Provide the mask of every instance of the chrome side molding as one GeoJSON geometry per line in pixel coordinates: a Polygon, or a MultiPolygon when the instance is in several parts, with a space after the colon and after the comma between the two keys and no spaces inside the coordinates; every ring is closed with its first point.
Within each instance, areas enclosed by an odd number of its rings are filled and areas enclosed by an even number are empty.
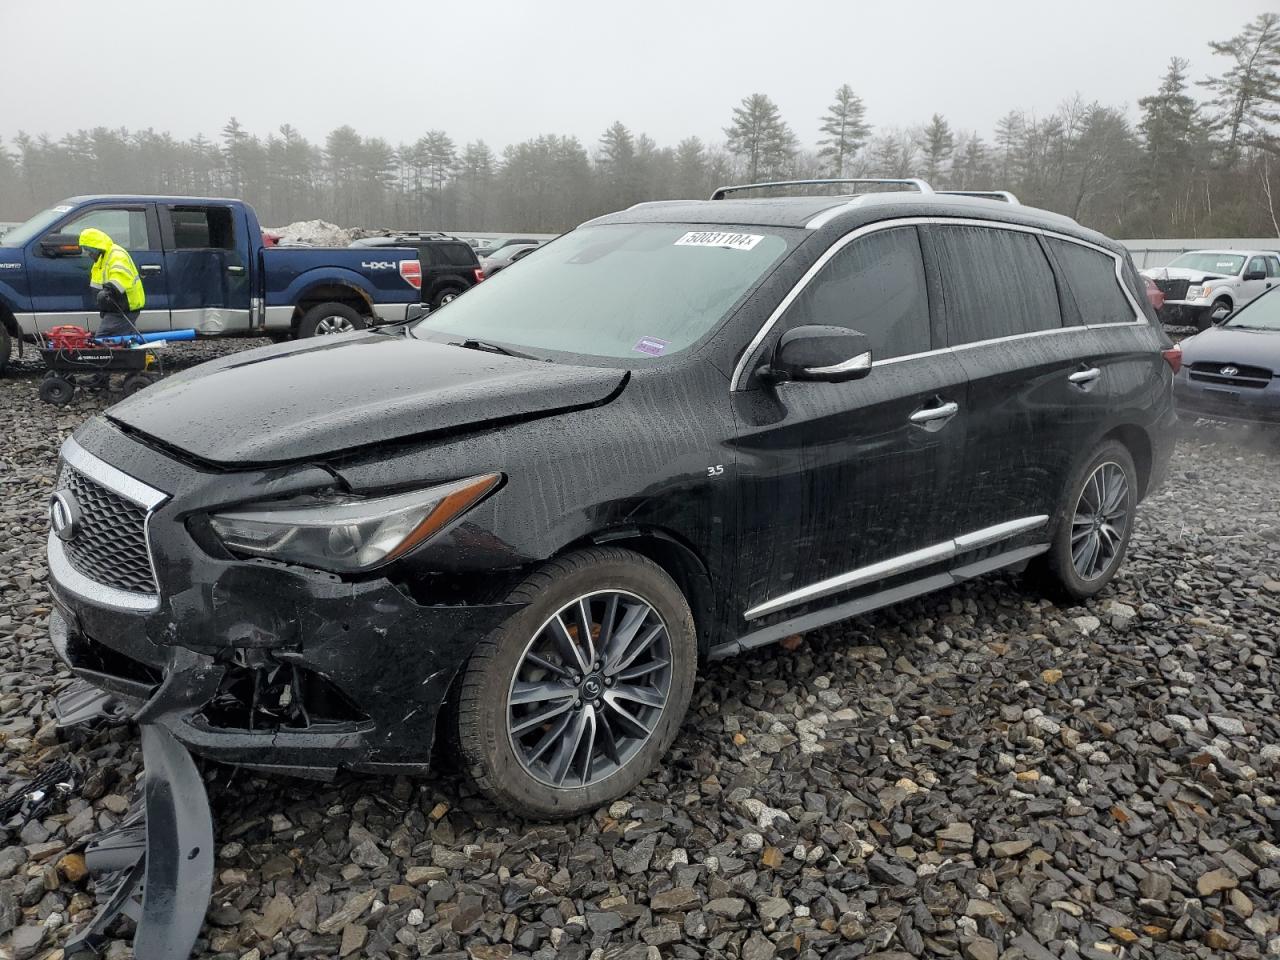
{"type": "Polygon", "coordinates": [[[1008,539],[1014,536],[1046,525],[1049,519],[1048,515],[1038,515],[1010,521],[968,533],[946,541],[852,570],[782,595],[746,610],[743,617],[749,621],[801,603],[807,602],[946,560],[958,555],[1008,539]]]}

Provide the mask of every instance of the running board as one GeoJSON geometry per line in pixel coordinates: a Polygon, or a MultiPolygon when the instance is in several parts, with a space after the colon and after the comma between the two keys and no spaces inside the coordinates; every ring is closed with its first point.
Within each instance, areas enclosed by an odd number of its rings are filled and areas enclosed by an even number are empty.
{"type": "Polygon", "coordinates": [[[717,645],[708,652],[708,660],[723,659],[751,649],[770,644],[789,636],[805,633],[833,623],[945,588],[994,571],[1018,565],[1048,551],[1050,544],[1042,543],[1019,548],[901,585],[893,587],[750,632],[737,639],[717,645]]]}

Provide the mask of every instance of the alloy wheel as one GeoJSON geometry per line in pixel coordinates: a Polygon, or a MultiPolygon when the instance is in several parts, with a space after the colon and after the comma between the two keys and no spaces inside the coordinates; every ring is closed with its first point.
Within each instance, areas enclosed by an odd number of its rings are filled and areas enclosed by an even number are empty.
{"type": "Polygon", "coordinates": [[[534,779],[555,787],[585,787],[605,779],[624,766],[648,741],[665,710],[671,688],[671,642],[668,627],[653,605],[634,593],[614,590],[585,594],[568,603],[539,627],[523,652],[510,684],[506,714],[510,744],[520,763],[534,779]]]}
{"type": "Polygon", "coordinates": [[[315,332],[316,335],[330,335],[353,332],[356,328],[349,318],[337,315],[322,318],[317,324],[315,332]]]}
{"type": "Polygon", "coordinates": [[[1129,521],[1129,485],[1124,469],[1115,462],[1108,461],[1097,466],[1086,481],[1077,502],[1072,522],[1071,539],[1072,562],[1077,575],[1086,581],[1096,580],[1110,568],[1123,542],[1129,521]]]}

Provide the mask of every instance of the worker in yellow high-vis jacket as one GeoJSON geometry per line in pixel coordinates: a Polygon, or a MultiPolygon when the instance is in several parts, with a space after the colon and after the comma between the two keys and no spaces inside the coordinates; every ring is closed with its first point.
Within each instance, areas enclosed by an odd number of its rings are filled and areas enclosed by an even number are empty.
{"type": "Polygon", "coordinates": [[[96,304],[101,320],[97,333],[98,337],[123,336],[137,334],[136,321],[145,303],[145,294],[140,274],[127,250],[113,242],[105,232],[95,228],[87,228],[80,233],[78,240],[81,251],[93,260],[90,275],[90,284],[97,292],[96,304]]]}

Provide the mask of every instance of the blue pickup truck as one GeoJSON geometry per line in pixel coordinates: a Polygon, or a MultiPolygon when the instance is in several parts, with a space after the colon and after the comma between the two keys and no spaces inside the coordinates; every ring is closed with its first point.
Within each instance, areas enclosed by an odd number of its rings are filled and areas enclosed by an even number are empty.
{"type": "Polygon", "coordinates": [[[0,237],[0,373],[7,364],[15,341],[19,344],[54,325],[72,323],[96,327],[98,317],[88,279],[88,265],[76,244],[80,230],[97,226],[129,251],[142,274],[147,302],[137,324],[143,332],[194,328],[200,336],[270,336],[278,340],[344,332],[383,322],[401,321],[420,300],[421,268],[416,250],[380,247],[376,249],[265,247],[256,213],[247,203],[232,199],[132,196],[86,196],[71,198],[44,211],[0,237]]]}

